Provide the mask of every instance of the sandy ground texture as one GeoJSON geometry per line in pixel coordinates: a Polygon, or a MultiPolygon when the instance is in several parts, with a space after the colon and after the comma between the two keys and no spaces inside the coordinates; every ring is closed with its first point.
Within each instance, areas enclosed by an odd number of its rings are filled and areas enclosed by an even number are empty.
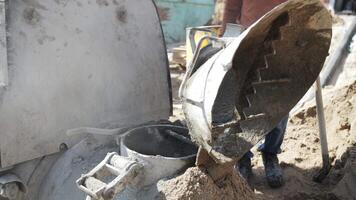
{"type": "Polygon", "coordinates": [[[351,84],[340,88],[324,89],[324,104],[326,120],[328,143],[329,150],[332,163],[332,168],[327,178],[320,184],[312,181],[312,177],[320,168],[322,164],[318,127],[316,115],[316,108],[314,102],[309,102],[298,112],[290,118],[284,142],[282,146],[282,152],[279,157],[284,172],[285,186],[279,189],[272,189],[268,187],[264,178],[264,170],[261,157],[257,152],[253,162],[253,169],[254,175],[251,186],[255,187],[255,192],[260,199],[356,199],[356,104],[356,81],[351,84]]]}
{"type": "MultiPolygon", "coordinates": [[[[319,132],[316,115],[315,99],[308,102],[300,109],[295,112],[290,118],[282,148],[282,152],[279,156],[284,172],[286,185],[278,190],[270,189],[267,185],[264,178],[264,170],[261,157],[257,151],[253,161],[255,177],[254,175],[252,182],[258,197],[262,199],[346,199],[354,200],[356,198],[356,112],[356,35],[355,34],[348,50],[348,53],[341,63],[336,75],[332,81],[335,86],[328,86],[323,90],[323,94],[326,122],[326,126],[330,156],[332,163],[332,168],[328,177],[320,184],[312,181],[312,176],[320,169],[322,163],[319,136],[319,132]]],[[[337,23],[334,27],[333,43],[336,44],[342,31],[341,27],[347,22],[348,16],[345,16],[337,20],[343,23],[337,23]]]]}
{"type": "Polygon", "coordinates": [[[251,200],[255,199],[254,192],[249,188],[247,184],[238,173],[235,172],[230,176],[216,183],[210,178],[203,169],[196,167],[187,169],[185,173],[172,179],[166,181],[162,181],[158,183],[161,193],[165,199],[170,200],[218,200],[251,200]]]}

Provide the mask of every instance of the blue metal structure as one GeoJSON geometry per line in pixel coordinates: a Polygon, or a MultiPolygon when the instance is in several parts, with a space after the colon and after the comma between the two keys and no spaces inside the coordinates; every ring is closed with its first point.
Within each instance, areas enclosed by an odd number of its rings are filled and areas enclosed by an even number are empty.
{"type": "Polygon", "coordinates": [[[160,16],[165,39],[168,44],[174,43],[181,42],[185,41],[185,29],[188,27],[192,27],[206,25],[210,20],[214,12],[214,0],[155,0],[157,6],[158,12],[160,16]]]}

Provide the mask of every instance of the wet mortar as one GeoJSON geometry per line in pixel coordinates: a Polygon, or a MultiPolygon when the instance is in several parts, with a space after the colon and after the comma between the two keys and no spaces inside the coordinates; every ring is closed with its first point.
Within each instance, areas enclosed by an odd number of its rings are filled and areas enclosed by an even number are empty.
{"type": "MultiPolygon", "coordinates": [[[[194,155],[197,151],[197,147],[194,145],[186,143],[186,142],[176,138],[166,132],[164,128],[148,127],[150,128],[140,128],[132,131],[124,137],[123,142],[128,148],[139,153],[146,155],[171,157],[176,158],[194,155]]],[[[184,132],[179,132],[176,130],[174,131],[179,133],[177,134],[183,135],[187,135],[188,129],[184,132]]]]}

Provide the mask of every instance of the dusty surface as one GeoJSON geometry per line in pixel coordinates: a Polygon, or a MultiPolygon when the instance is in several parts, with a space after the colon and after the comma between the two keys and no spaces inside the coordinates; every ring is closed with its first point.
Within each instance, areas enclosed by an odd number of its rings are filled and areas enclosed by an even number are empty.
{"type": "MultiPolygon", "coordinates": [[[[323,94],[329,150],[332,161],[332,169],[329,175],[323,183],[319,184],[312,181],[312,177],[318,170],[322,164],[318,127],[316,116],[315,100],[310,101],[291,117],[288,125],[285,139],[282,148],[282,153],[279,157],[284,170],[285,186],[280,189],[274,190],[269,188],[266,183],[264,177],[264,170],[261,158],[257,152],[253,162],[254,166],[254,172],[253,185],[259,198],[264,199],[267,197],[270,199],[356,199],[356,161],[355,157],[356,135],[356,70],[355,66],[356,60],[355,36],[348,49],[348,54],[344,59],[339,68],[339,75],[332,82],[335,86],[328,86],[323,90],[323,94]]],[[[339,39],[339,23],[334,26],[333,44],[336,44],[339,39]]],[[[347,23],[347,17],[336,18],[343,23],[347,23]]]]}
{"type": "MultiPolygon", "coordinates": [[[[349,46],[346,50],[348,54],[348,56],[342,60],[342,62],[340,66],[336,71],[336,76],[332,77],[331,81],[330,79],[331,84],[336,85],[342,85],[346,82],[350,81],[355,80],[356,74],[356,34],[355,34],[350,42],[351,42],[349,46]]],[[[331,45],[331,49],[330,54],[334,53],[333,52],[333,49],[337,49],[335,48],[340,45],[340,41],[342,41],[343,37],[343,36],[346,32],[346,27],[351,27],[351,24],[352,20],[356,18],[356,16],[340,16],[334,18],[333,33],[333,39],[331,45]]]]}
{"type": "Polygon", "coordinates": [[[254,166],[253,170],[255,175],[252,181],[258,195],[261,199],[269,198],[270,199],[303,199],[307,198],[316,199],[356,199],[355,192],[352,195],[352,188],[356,188],[356,162],[354,152],[356,141],[356,81],[351,84],[340,88],[335,88],[324,91],[324,101],[329,151],[332,161],[332,169],[328,177],[320,184],[313,182],[312,177],[320,167],[322,163],[321,158],[319,136],[315,105],[309,103],[293,116],[290,119],[282,149],[283,152],[279,156],[284,172],[285,182],[285,186],[279,189],[270,189],[265,182],[262,160],[257,152],[253,162],[254,166]]]}
{"type": "Polygon", "coordinates": [[[250,200],[255,199],[253,191],[249,189],[249,188],[243,179],[236,173],[234,173],[229,177],[215,184],[213,180],[208,176],[204,170],[197,167],[193,167],[188,169],[185,173],[175,178],[159,183],[159,187],[164,198],[164,199],[171,200],[215,200],[219,199],[224,200],[250,200]]]}

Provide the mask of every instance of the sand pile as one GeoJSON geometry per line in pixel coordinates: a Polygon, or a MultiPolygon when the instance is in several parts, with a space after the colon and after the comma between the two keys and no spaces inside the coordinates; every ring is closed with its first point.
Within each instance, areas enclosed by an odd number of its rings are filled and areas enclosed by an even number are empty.
{"type": "Polygon", "coordinates": [[[165,181],[159,183],[160,192],[164,197],[164,199],[171,200],[238,200],[250,200],[255,199],[253,191],[252,191],[241,177],[236,173],[234,173],[229,177],[216,183],[209,177],[203,169],[197,167],[193,167],[188,169],[185,173],[175,178],[165,181]]]}
{"type": "Polygon", "coordinates": [[[317,199],[356,199],[356,149],[356,81],[351,84],[343,87],[324,90],[324,103],[327,131],[329,151],[332,162],[332,168],[329,175],[322,184],[314,183],[312,177],[322,165],[318,127],[317,123],[315,102],[311,102],[306,105],[298,112],[290,118],[284,142],[282,147],[283,151],[279,157],[284,169],[284,175],[286,183],[284,188],[273,190],[266,186],[264,178],[263,165],[259,155],[256,155],[254,162],[254,171],[255,175],[253,185],[255,185],[261,199],[265,199],[267,197],[271,199],[304,199],[308,198],[317,199]]]}

